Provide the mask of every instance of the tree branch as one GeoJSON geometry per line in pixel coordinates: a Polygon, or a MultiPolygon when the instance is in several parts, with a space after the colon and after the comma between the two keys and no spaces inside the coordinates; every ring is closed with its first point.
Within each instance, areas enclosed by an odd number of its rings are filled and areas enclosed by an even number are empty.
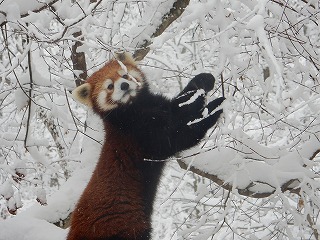
{"type": "MultiPolygon", "coordinates": [[[[204,171],[193,166],[190,166],[183,161],[181,160],[177,160],[180,167],[185,170],[188,170],[196,174],[211,180],[223,188],[230,191],[234,188],[231,184],[227,183],[216,175],[208,173],[204,171]]],[[[273,190],[275,191],[263,192],[255,192],[250,190],[250,189],[255,183],[253,182],[246,187],[247,188],[241,189],[237,189],[237,190],[239,194],[247,197],[258,198],[263,198],[268,197],[273,194],[276,190],[276,187],[269,184],[268,183],[260,182],[259,183],[267,185],[275,189],[273,190]]],[[[282,192],[290,191],[288,192],[299,194],[301,190],[300,188],[296,188],[291,186],[296,182],[299,182],[299,179],[292,179],[284,183],[280,188],[282,192]]],[[[312,155],[309,159],[311,161],[315,158],[318,153],[320,153],[320,149],[317,149],[312,155]]],[[[296,183],[295,186],[297,185],[296,183]]]]}
{"type": "MultiPolygon", "coordinates": [[[[29,11],[32,12],[37,13],[45,9],[52,7],[53,5],[54,4],[60,0],[52,0],[52,1],[48,3],[44,3],[41,7],[37,9],[31,10],[29,11]]],[[[23,18],[29,16],[29,13],[24,13],[19,17],[23,18]]],[[[0,15],[1,14],[6,17],[7,15],[7,13],[3,11],[0,11],[0,15]]],[[[0,27],[1,27],[7,23],[7,21],[4,21],[0,23],[0,27]]]]}
{"type": "MultiPolygon", "coordinates": [[[[171,9],[162,17],[162,21],[160,25],[157,27],[156,31],[152,34],[151,38],[154,38],[161,35],[171,24],[173,22],[178,18],[181,16],[185,9],[189,4],[190,0],[177,0],[173,5],[171,9]]],[[[145,40],[138,48],[133,55],[134,58],[138,61],[142,60],[148,53],[150,50],[149,45],[150,47],[151,41],[145,40]]]]}
{"type": "MultiPolygon", "coordinates": [[[[28,108],[27,119],[26,132],[24,142],[24,146],[27,151],[28,149],[28,140],[30,127],[31,121],[31,111],[32,103],[31,98],[32,100],[33,81],[32,65],[31,60],[31,49],[29,49],[27,56],[28,61],[28,65],[29,81],[29,87],[28,96],[29,96],[28,103],[28,108]]],[[[29,45],[30,38],[29,40],[29,36],[27,36],[27,42],[29,45]]]]}
{"type": "MultiPolygon", "coordinates": [[[[79,86],[87,77],[87,68],[85,54],[84,52],[79,52],[77,51],[78,47],[82,46],[83,45],[81,41],[76,41],[72,47],[71,55],[71,59],[73,64],[73,69],[81,71],[81,73],[77,77],[74,73],[76,86],[79,86]]],[[[82,35],[82,32],[80,31],[73,33],[73,35],[76,39],[77,38],[82,35]]]]}

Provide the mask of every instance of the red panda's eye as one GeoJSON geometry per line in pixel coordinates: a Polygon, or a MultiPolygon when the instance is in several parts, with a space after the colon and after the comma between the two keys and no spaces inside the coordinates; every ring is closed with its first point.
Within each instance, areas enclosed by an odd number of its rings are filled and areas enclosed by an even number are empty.
{"type": "Polygon", "coordinates": [[[111,83],[112,84],[109,84],[107,88],[109,89],[107,90],[112,90],[114,87],[115,86],[111,83]]]}
{"type": "Polygon", "coordinates": [[[129,79],[129,75],[127,74],[125,74],[121,77],[127,80],[129,79]]]}

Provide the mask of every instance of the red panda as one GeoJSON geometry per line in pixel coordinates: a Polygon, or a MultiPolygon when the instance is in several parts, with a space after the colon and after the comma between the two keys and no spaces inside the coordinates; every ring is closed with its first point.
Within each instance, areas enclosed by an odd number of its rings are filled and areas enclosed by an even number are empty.
{"type": "Polygon", "coordinates": [[[71,220],[71,226],[66,240],[149,240],[151,232],[151,221],[152,207],[158,184],[165,162],[151,160],[163,160],[198,144],[207,132],[217,121],[223,110],[214,111],[224,100],[223,96],[205,105],[206,93],[214,87],[214,76],[205,72],[194,77],[178,96],[170,100],[161,95],[151,93],[144,75],[130,54],[124,53],[118,55],[90,77],[85,83],[74,90],[73,95],[76,100],[92,108],[94,112],[100,116],[104,123],[105,137],[99,160],[90,180],[74,210],[71,220]],[[204,112],[209,112],[204,118],[204,112]]]}

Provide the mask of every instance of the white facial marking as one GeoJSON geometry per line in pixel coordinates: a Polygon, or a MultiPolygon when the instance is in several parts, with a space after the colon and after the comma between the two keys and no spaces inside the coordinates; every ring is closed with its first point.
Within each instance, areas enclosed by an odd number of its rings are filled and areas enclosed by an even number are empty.
{"type": "Polygon", "coordinates": [[[111,97],[113,101],[118,102],[127,103],[130,99],[130,97],[133,97],[137,95],[136,91],[138,87],[138,86],[135,82],[127,80],[123,78],[121,78],[115,82],[114,85],[114,91],[111,97]],[[127,83],[128,85],[128,89],[122,90],[120,85],[124,83],[127,83]]]}
{"type": "Polygon", "coordinates": [[[133,70],[130,70],[129,73],[129,75],[133,77],[133,78],[140,79],[142,78],[141,74],[137,71],[133,70]]]}
{"type": "Polygon", "coordinates": [[[125,75],[129,75],[129,76],[133,82],[134,81],[138,86],[141,86],[142,82],[141,84],[142,77],[141,74],[137,71],[133,70],[128,71],[130,72],[126,72],[126,71],[122,69],[118,71],[118,74],[121,76],[125,75]]]}
{"type": "Polygon", "coordinates": [[[107,92],[104,90],[102,91],[98,94],[97,101],[98,105],[101,110],[106,111],[110,110],[116,107],[117,106],[116,104],[112,104],[112,105],[106,101],[107,99],[107,92]]]}
{"type": "Polygon", "coordinates": [[[110,110],[118,106],[117,102],[125,104],[129,101],[131,97],[135,97],[137,95],[137,91],[142,85],[141,79],[141,75],[139,72],[132,70],[128,73],[123,69],[118,71],[119,76],[123,76],[128,75],[130,79],[128,81],[127,77],[123,77],[125,78],[120,77],[119,79],[114,82],[110,79],[106,79],[102,86],[102,91],[98,94],[97,99],[98,106],[103,110],[106,111],[110,110]],[[112,102],[107,101],[108,97],[108,93],[112,102]],[[127,86],[123,87],[123,83],[127,83],[127,86]]]}
{"type": "Polygon", "coordinates": [[[125,75],[127,72],[124,70],[122,69],[118,71],[118,74],[121,76],[125,75]]]}
{"type": "Polygon", "coordinates": [[[107,111],[112,109],[118,106],[116,105],[118,104],[112,104],[109,102],[107,102],[108,91],[110,91],[109,87],[111,83],[112,85],[113,83],[114,82],[110,79],[106,79],[102,86],[102,91],[98,94],[97,98],[97,102],[100,109],[104,111],[107,111]]]}
{"type": "Polygon", "coordinates": [[[128,93],[127,95],[123,95],[125,96],[121,99],[121,102],[126,103],[128,100],[129,102],[130,97],[128,93]]]}

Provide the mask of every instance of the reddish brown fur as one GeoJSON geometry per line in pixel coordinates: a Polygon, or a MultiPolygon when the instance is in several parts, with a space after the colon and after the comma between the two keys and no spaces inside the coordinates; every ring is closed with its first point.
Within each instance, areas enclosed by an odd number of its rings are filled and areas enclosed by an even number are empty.
{"type": "MultiPolygon", "coordinates": [[[[147,230],[151,228],[149,216],[146,216],[144,203],[142,197],[143,196],[142,177],[135,164],[139,161],[143,161],[138,145],[127,135],[123,136],[115,127],[110,126],[108,122],[104,122],[107,131],[104,144],[96,168],[73,213],[71,221],[71,228],[67,239],[72,240],[105,239],[109,237],[116,236],[128,239],[135,239],[135,236],[142,235],[147,230]]],[[[93,104],[94,109],[97,113],[104,114],[95,102],[105,80],[108,79],[115,81],[121,77],[118,72],[122,69],[117,60],[111,60],[102,68],[93,74],[87,81],[91,86],[90,98],[93,104]]],[[[144,77],[142,72],[134,65],[134,62],[124,62],[129,72],[132,68],[144,77]]],[[[113,93],[110,90],[108,97],[113,93]]]]}
{"type": "Polygon", "coordinates": [[[82,239],[94,239],[111,237],[115,235],[129,239],[135,239],[136,234],[142,234],[145,230],[150,229],[150,222],[144,211],[144,204],[142,198],[141,178],[135,166],[136,162],[132,162],[133,159],[141,161],[144,159],[140,156],[139,147],[130,138],[122,136],[117,130],[109,126],[104,127],[109,130],[106,139],[108,144],[104,144],[99,161],[90,181],[76,207],[71,220],[73,228],[70,229],[68,240],[82,239]],[[126,149],[119,153],[118,149],[126,149]]]}

